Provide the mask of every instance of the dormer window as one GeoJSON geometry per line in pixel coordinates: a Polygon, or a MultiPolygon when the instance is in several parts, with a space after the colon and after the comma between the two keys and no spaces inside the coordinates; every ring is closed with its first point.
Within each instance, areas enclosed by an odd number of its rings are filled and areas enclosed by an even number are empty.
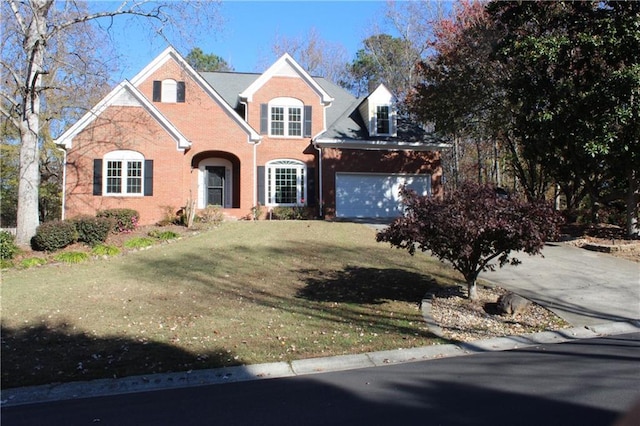
{"type": "Polygon", "coordinates": [[[391,107],[388,105],[379,105],[376,109],[376,133],[379,135],[387,135],[391,133],[390,110],[391,107]]]}
{"type": "Polygon", "coordinates": [[[367,129],[371,137],[380,136],[393,137],[397,137],[397,112],[393,105],[393,96],[383,84],[373,91],[360,105],[358,109],[362,118],[367,124],[367,129]]]}
{"type": "Polygon", "coordinates": [[[157,80],[153,82],[153,102],[172,103],[185,103],[185,81],[177,81],[173,79],[166,79],[161,81],[157,80]]]}
{"type": "Polygon", "coordinates": [[[261,133],[274,137],[293,138],[298,138],[311,136],[311,106],[305,106],[300,100],[292,98],[277,98],[266,104],[261,104],[261,133]]]}

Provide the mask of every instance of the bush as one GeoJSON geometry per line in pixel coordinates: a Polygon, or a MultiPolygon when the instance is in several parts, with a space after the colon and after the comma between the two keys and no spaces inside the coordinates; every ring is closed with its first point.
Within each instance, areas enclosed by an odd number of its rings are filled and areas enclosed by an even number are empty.
{"type": "Polygon", "coordinates": [[[220,207],[216,206],[209,205],[199,213],[199,222],[204,223],[211,224],[217,226],[221,224],[224,219],[224,215],[220,207]]]}
{"type": "Polygon", "coordinates": [[[139,219],[139,214],[136,210],[130,209],[109,209],[107,210],[99,211],[96,216],[103,218],[108,218],[113,220],[113,229],[115,233],[130,232],[136,229],[139,219]]]}
{"type": "Polygon", "coordinates": [[[272,211],[272,215],[273,219],[282,220],[307,220],[310,216],[308,208],[301,206],[297,206],[287,207],[277,206],[272,211]]]}
{"type": "Polygon", "coordinates": [[[47,263],[47,260],[43,258],[37,257],[31,257],[33,258],[28,258],[24,259],[20,262],[20,266],[23,268],[29,268],[43,265],[47,263]]]}
{"type": "Polygon", "coordinates": [[[85,243],[92,247],[98,244],[105,242],[110,232],[114,228],[113,219],[104,217],[81,216],[72,220],[75,224],[78,235],[78,241],[85,243]]]}
{"type": "Polygon", "coordinates": [[[119,254],[120,253],[120,249],[118,247],[110,245],[99,244],[99,245],[94,246],[92,249],[92,254],[96,255],[97,256],[114,256],[119,254]]]}
{"type": "Polygon", "coordinates": [[[148,236],[156,239],[165,241],[168,240],[174,239],[179,237],[179,234],[173,231],[167,230],[163,231],[159,230],[153,230],[148,232],[148,236]]]}
{"type": "Polygon", "coordinates": [[[75,224],[71,221],[62,221],[58,220],[44,223],[37,228],[36,233],[31,242],[32,248],[39,251],[55,251],[63,248],[77,241],[77,237],[78,237],[75,224]]]}
{"type": "Polygon", "coordinates": [[[5,231],[0,231],[0,259],[4,260],[8,260],[12,259],[18,251],[18,247],[15,243],[15,236],[9,232],[5,231]]]}
{"type": "Polygon", "coordinates": [[[55,262],[56,261],[67,263],[80,263],[89,259],[89,255],[84,252],[80,252],[68,251],[70,252],[65,252],[57,254],[54,258],[55,262]]]}
{"type": "Polygon", "coordinates": [[[136,249],[148,247],[153,245],[155,241],[151,238],[147,237],[135,237],[128,240],[124,243],[124,247],[127,248],[132,249],[136,249]]]}

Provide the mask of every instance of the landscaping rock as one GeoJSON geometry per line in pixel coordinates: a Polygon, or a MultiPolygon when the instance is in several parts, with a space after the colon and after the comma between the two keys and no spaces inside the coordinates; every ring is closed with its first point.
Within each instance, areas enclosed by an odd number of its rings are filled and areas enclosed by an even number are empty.
{"type": "Polygon", "coordinates": [[[523,314],[526,310],[530,302],[526,299],[512,292],[509,292],[504,295],[499,297],[497,304],[498,311],[502,314],[507,314],[513,316],[523,314]]]}

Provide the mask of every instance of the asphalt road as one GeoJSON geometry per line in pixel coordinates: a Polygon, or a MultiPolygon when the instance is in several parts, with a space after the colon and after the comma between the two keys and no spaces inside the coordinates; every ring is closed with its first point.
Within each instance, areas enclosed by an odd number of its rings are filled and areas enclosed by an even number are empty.
{"type": "Polygon", "coordinates": [[[541,345],[511,351],[483,353],[436,360],[303,376],[184,388],[168,390],[5,407],[2,411],[2,425],[314,425],[380,425],[415,424],[438,425],[593,425],[610,425],[640,397],[640,332],[594,339],[577,340],[560,344],[541,345]]]}

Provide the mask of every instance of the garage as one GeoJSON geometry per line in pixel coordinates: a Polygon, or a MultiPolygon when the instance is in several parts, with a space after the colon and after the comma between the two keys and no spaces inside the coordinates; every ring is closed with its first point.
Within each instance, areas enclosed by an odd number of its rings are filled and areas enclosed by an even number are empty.
{"type": "Polygon", "coordinates": [[[421,195],[431,195],[431,175],[387,174],[343,173],[336,173],[336,217],[343,218],[389,218],[399,216],[402,212],[402,208],[399,195],[399,190],[402,185],[406,185],[421,195]]]}

